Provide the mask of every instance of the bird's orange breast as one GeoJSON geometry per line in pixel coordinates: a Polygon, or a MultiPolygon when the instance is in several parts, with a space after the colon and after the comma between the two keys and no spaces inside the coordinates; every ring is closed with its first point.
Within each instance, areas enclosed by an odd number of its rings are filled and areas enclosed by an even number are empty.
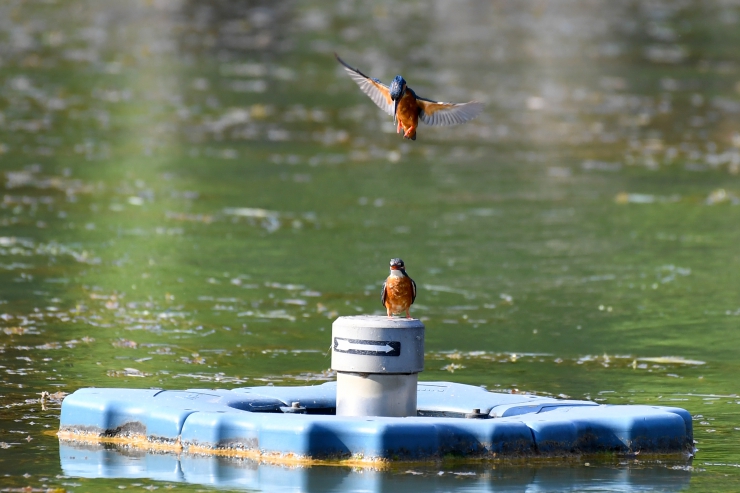
{"type": "Polygon", "coordinates": [[[385,303],[386,307],[394,313],[399,313],[408,309],[413,301],[413,286],[410,277],[405,277],[388,276],[386,283],[386,299],[385,303]]]}
{"type": "Polygon", "coordinates": [[[408,89],[399,102],[396,114],[397,118],[405,129],[418,126],[419,108],[414,95],[408,89]]]}

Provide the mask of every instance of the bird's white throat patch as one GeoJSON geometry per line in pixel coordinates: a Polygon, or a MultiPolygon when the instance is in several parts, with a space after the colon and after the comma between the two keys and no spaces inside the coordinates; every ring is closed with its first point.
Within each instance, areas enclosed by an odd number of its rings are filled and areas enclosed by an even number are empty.
{"type": "Polygon", "coordinates": [[[401,270],[391,270],[390,273],[391,276],[398,277],[404,277],[403,272],[402,274],[401,270]]]}

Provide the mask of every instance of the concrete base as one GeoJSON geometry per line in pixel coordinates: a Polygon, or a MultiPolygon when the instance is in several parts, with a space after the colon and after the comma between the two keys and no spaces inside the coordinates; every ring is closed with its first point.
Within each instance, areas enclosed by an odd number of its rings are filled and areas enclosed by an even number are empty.
{"type": "Polygon", "coordinates": [[[362,374],[337,372],[337,391],[336,414],[340,416],[373,416],[400,417],[417,416],[417,374],[362,374]]]}

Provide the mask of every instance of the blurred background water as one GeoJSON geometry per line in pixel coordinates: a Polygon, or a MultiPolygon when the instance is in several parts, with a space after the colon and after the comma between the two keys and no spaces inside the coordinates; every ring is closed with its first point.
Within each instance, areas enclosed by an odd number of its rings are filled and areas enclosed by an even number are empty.
{"type": "MultiPolygon", "coordinates": [[[[333,379],[327,351],[332,320],[341,315],[384,312],[378,296],[390,257],[401,257],[420,288],[412,313],[427,325],[426,380],[447,380],[485,386],[490,390],[589,399],[599,402],[677,405],[695,414],[696,459],[677,463],[653,458],[608,459],[589,487],[610,489],[606,471],[650,471],[662,478],[685,478],[692,491],[740,489],[740,422],[738,386],[740,331],[740,1],[448,1],[426,2],[171,0],[8,0],[0,4],[0,168],[4,190],[0,208],[0,482],[3,488],[65,488],[74,492],[118,487],[198,489],[197,485],[134,479],[80,479],[63,473],[55,435],[61,398],[81,386],[183,388],[305,384],[333,379]],[[460,127],[421,127],[416,143],[402,140],[389,117],[364,96],[334,60],[335,51],[353,66],[386,82],[400,72],[420,96],[446,101],[482,100],[487,106],[480,118],[460,127]]],[[[432,477],[442,468],[459,474],[455,488],[483,492],[480,480],[553,466],[498,463],[494,465],[436,465],[418,473],[432,477]]],[[[379,473],[387,484],[406,484],[404,470],[379,473]]],[[[584,461],[566,465],[585,472],[584,461]]],[[[585,487],[574,480],[563,489],[585,487]]]]}

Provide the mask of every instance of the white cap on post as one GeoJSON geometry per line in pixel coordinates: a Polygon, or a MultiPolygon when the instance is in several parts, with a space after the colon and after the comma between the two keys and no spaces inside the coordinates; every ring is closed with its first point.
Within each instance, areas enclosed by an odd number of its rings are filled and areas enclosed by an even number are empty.
{"type": "Polygon", "coordinates": [[[332,325],[332,355],[331,368],[337,371],[337,415],[350,416],[416,416],[417,373],[423,371],[424,357],[424,325],[417,319],[394,318],[390,319],[384,316],[364,316],[339,317],[332,325]]]}

